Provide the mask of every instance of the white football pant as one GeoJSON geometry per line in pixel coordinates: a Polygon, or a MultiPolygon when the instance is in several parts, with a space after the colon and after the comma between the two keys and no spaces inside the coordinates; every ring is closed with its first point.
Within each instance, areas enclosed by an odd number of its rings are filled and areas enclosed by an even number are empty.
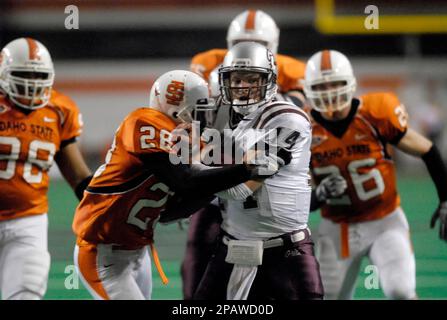
{"type": "Polygon", "coordinates": [[[5,300],[33,300],[42,299],[46,291],[49,271],[50,267],[50,255],[48,251],[47,244],[48,221],[47,214],[43,214],[2,221],[0,223],[0,279],[1,297],[5,300]]]}
{"type": "Polygon", "coordinates": [[[112,245],[98,244],[99,245],[81,246],[76,246],[74,252],[74,260],[77,271],[84,285],[95,299],[100,300],[147,300],[151,299],[152,289],[152,283],[151,262],[147,246],[141,249],[135,250],[115,250],[112,245]]]}
{"type": "MultiPolygon", "coordinates": [[[[326,299],[352,299],[363,257],[368,256],[373,268],[368,268],[367,277],[373,275],[372,271],[377,272],[380,287],[388,299],[416,299],[416,292],[415,259],[411,242],[408,223],[403,211],[400,207],[381,219],[370,221],[342,225],[323,218],[318,230],[319,234],[316,248],[326,299]]],[[[366,289],[375,289],[370,287],[366,289]]]]}

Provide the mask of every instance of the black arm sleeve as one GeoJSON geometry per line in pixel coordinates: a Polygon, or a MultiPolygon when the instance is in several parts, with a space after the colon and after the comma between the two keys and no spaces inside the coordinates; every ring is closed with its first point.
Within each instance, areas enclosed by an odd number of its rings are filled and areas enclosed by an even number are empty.
{"type": "Polygon", "coordinates": [[[222,168],[215,168],[207,170],[197,170],[191,169],[189,165],[183,164],[172,164],[167,153],[162,153],[158,154],[152,154],[143,160],[147,168],[164,183],[177,193],[184,195],[199,195],[205,197],[220,191],[225,190],[250,179],[251,172],[245,164],[235,165],[222,168]]]}
{"type": "Polygon", "coordinates": [[[202,197],[201,198],[199,194],[194,197],[186,197],[176,194],[168,200],[166,207],[160,216],[160,223],[166,223],[185,218],[187,218],[194,213],[208,205],[216,196],[213,195],[202,197]]]}
{"type": "Polygon", "coordinates": [[[73,143],[77,142],[78,138],[79,137],[72,137],[72,138],[62,141],[60,146],[60,150],[64,148],[66,146],[72,143],[73,143]]]}
{"type": "Polygon", "coordinates": [[[310,210],[311,212],[316,210],[320,208],[324,203],[324,202],[319,201],[317,198],[315,189],[312,189],[311,196],[310,210]]]}
{"type": "Polygon", "coordinates": [[[78,199],[82,201],[84,189],[85,190],[86,189],[90,182],[93,177],[93,175],[90,175],[84,179],[77,185],[75,189],[75,193],[78,199]]]}
{"type": "Polygon", "coordinates": [[[433,144],[429,151],[422,156],[422,160],[423,160],[436,187],[438,195],[440,202],[447,201],[447,170],[445,165],[443,161],[438,148],[433,144]]]}

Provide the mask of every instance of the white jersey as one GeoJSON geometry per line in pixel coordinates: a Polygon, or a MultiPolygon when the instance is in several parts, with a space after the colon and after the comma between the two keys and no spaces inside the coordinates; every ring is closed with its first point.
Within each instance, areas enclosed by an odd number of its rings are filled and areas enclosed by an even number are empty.
{"type": "MultiPolygon", "coordinates": [[[[218,129],[222,133],[224,129],[235,128],[242,117],[241,115],[235,114],[235,111],[231,109],[231,106],[227,104],[223,104],[221,99],[217,98],[218,102],[217,103],[217,111],[214,115],[210,116],[209,122],[211,122],[210,126],[214,129],[218,129]]],[[[293,103],[289,97],[285,94],[276,93],[275,100],[277,102],[281,101],[285,101],[289,103],[293,103]]]]}
{"type": "Polygon", "coordinates": [[[234,130],[233,135],[236,144],[246,141],[245,150],[256,144],[257,140],[252,138],[261,131],[272,129],[279,133],[279,145],[286,148],[292,152],[292,159],[289,164],[281,168],[277,174],[265,180],[261,188],[255,191],[253,195],[244,201],[229,200],[225,202],[226,212],[223,216],[223,222],[222,227],[225,231],[238,239],[265,239],[307,227],[310,205],[311,191],[309,170],[311,138],[311,125],[307,114],[298,107],[290,103],[284,102],[271,102],[261,107],[251,114],[242,119],[234,130]],[[259,130],[255,135],[253,129],[259,130]]]}

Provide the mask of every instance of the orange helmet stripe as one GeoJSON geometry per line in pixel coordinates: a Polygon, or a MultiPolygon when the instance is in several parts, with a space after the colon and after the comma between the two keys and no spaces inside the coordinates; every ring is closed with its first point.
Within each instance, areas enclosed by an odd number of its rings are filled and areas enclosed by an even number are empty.
{"type": "Polygon", "coordinates": [[[331,70],[332,68],[331,60],[330,55],[330,51],[328,50],[324,50],[322,51],[321,60],[321,71],[327,70],[331,70]]]}
{"type": "Polygon", "coordinates": [[[255,26],[256,11],[254,10],[249,10],[246,21],[245,25],[245,29],[248,30],[254,30],[255,26]]]}
{"type": "Polygon", "coordinates": [[[29,48],[29,59],[32,60],[37,60],[40,58],[38,52],[38,46],[35,40],[34,40],[30,38],[26,38],[27,43],[29,48]]]}

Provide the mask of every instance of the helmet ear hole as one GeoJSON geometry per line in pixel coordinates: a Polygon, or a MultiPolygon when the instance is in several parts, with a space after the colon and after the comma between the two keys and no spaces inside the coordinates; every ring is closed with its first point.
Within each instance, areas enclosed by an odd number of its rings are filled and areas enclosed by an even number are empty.
{"type": "Polygon", "coordinates": [[[178,112],[173,112],[172,117],[176,119],[178,118],[178,112]]]}

